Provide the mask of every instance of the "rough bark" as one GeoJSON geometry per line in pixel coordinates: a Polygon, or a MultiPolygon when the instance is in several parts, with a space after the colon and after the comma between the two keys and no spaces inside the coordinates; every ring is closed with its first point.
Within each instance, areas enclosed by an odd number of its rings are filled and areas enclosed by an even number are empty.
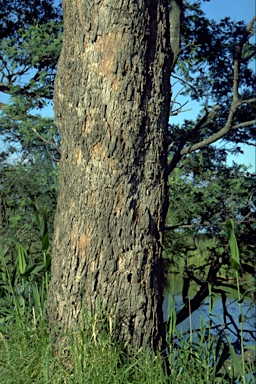
{"type": "Polygon", "coordinates": [[[60,181],[52,259],[52,277],[50,289],[50,325],[60,332],[73,331],[81,319],[83,311],[95,312],[97,304],[111,312],[114,329],[120,341],[138,348],[144,344],[161,350],[164,337],[164,330],[162,310],[163,290],[162,239],[164,220],[167,208],[166,177],[167,150],[165,140],[168,125],[170,61],[168,5],[166,0],[130,1],[63,0],[64,42],[59,62],[55,86],[55,116],[62,138],[62,156],[60,166],[60,181]]]}

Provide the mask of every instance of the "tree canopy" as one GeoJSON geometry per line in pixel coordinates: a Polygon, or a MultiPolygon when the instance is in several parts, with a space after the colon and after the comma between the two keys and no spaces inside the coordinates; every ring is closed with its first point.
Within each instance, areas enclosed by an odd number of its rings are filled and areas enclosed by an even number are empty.
{"type": "Polygon", "coordinates": [[[61,35],[62,25],[60,7],[54,6],[52,1],[4,1],[4,5],[1,9],[1,32],[0,55],[1,70],[0,92],[6,95],[6,101],[0,104],[2,112],[0,118],[2,149],[1,156],[3,161],[14,152],[20,151],[24,158],[35,154],[47,152],[46,149],[58,158],[59,154],[58,146],[59,142],[58,135],[52,119],[47,117],[43,117],[41,112],[45,106],[52,105],[53,85],[57,62],[61,47],[61,35]]]}
{"type": "Polygon", "coordinates": [[[40,236],[36,228],[36,223],[34,215],[33,202],[42,210],[47,204],[49,209],[49,222],[51,231],[56,202],[57,190],[57,165],[60,155],[59,143],[60,139],[52,117],[48,117],[43,108],[52,106],[53,86],[57,62],[61,47],[61,33],[62,29],[61,8],[50,1],[20,1],[4,1],[0,11],[0,30],[0,91],[3,102],[0,103],[0,138],[1,142],[0,161],[1,188],[0,192],[1,210],[1,217],[0,232],[6,248],[10,247],[10,252],[14,254],[19,241],[36,253],[40,236]]]}

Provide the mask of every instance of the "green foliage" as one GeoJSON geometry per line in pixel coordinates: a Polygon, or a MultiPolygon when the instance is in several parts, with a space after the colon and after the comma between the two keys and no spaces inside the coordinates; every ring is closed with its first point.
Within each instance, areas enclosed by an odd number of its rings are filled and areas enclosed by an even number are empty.
{"type": "MultiPolygon", "coordinates": [[[[184,18],[181,27],[181,45],[182,51],[173,72],[173,83],[180,84],[180,95],[185,96],[185,103],[192,99],[198,102],[200,113],[196,121],[191,118],[178,125],[173,124],[171,120],[169,141],[173,143],[170,153],[175,153],[187,134],[192,131],[196,124],[205,113],[210,111],[214,105],[219,105],[217,112],[189,137],[185,144],[189,146],[206,139],[225,126],[230,110],[233,94],[233,81],[234,59],[239,60],[239,100],[252,100],[248,103],[241,103],[231,123],[234,125],[251,121],[251,123],[228,131],[222,138],[222,148],[212,144],[210,149],[225,156],[229,152],[242,153],[240,143],[255,145],[255,110],[256,104],[254,91],[255,77],[253,66],[256,52],[253,40],[249,39],[250,33],[245,29],[250,20],[235,22],[228,17],[217,22],[207,18],[201,8],[201,1],[184,1],[184,18]],[[237,50],[243,40],[244,43],[240,57],[236,57],[237,50]]],[[[178,95],[173,95],[172,102],[172,115],[178,114],[182,109],[184,102],[180,103],[178,95]]]]}
{"type": "Polygon", "coordinates": [[[237,236],[240,246],[244,271],[250,273],[253,262],[253,246],[255,235],[255,209],[256,205],[254,193],[255,187],[255,177],[247,172],[245,167],[236,165],[230,167],[210,159],[206,153],[204,157],[195,155],[182,161],[181,166],[175,169],[169,178],[169,200],[170,206],[166,221],[165,244],[165,255],[166,261],[175,272],[180,266],[180,259],[185,260],[188,256],[200,251],[200,239],[207,241],[207,248],[202,256],[201,265],[209,263],[212,257],[222,257],[222,268],[229,270],[229,258],[223,247],[224,242],[223,231],[227,217],[231,217],[237,224],[237,236]]]}
{"type": "Polygon", "coordinates": [[[249,174],[245,166],[237,165],[229,167],[223,162],[215,158],[213,153],[208,148],[207,151],[185,158],[169,177],[169,197],[171,204],[171,208],[167,220],[168,224],[188,226],[185,228],[197,228],[202,231],[205,228],[210,228],[211,234],[215,234],[220,230],[216,228],[219,223],[225,222],[227,215],[231,216],[238,217],[254,210],[255,204],[255,199],[253,193],[253,189],[255,185],[255,180],[254,176],[249,174]],[[183,208],[185,204],[186,209],[183,208]]]}
{"type": "Polygon", "coordinates": [[[240,364],[233,348],[228,340],[229,349],[234,363],[235,368],[243,378],[243,382],[246,383],[245,375],[244,354],[243,331],[243,324],[244,320],[242,310],[242,304],[243,298],[240,293],[240,289],[239,278],[238,273],[240,269],[240,257],[234,228],[234,224],[233,220],[229,219],[226,222],[225,229],[227,236],[231,253],[231,267],[235,270],[237,282],[238,299],[238,303],[240,311],[240,333],[241,337],[242,365],[240,364]]]}
{"type": "Polygon", "coordinates": [[[168,353],[171,369],[175,371],[176,375],[175,382],[189,382],[189,375],[193,383],[197,380],[200,382],[223,383],[232,383],[236,380],[237,383],[254,383],[254,370],[255,348],[248,346],[245,353],[245,348],[242,340],[243,352],[241,356],[237,355],[221,324],[217,333],[211,326],[215,324],[211,317],[214,305],[215,296],[209,284],[209,320],[206,324],[204,320],[200,315],[200,327],[193,330],[190,321],[190,329],[185,332],[181,328],[176,325],[177,316],[175,308],[175,302],[173,294],[169,294],[168,301],[168,328],[167,337],[168,353]]]}
{"type": "MultiPolygon", "coordinates": [[[[181,323],[190,314],[190,307],[194,311],[200,307],[205,299],[217,292],[222,296],[223,313],[231,319],[232,315],[226,305],[227,289],[237,290],[238,301],[242,301],[246,296],[253,297],[255,284],[254,271],[255,207],[255,176],[248,173],[245,167],[234,165],[230,167],[210,159],[206,153],[205,156],[191,156],[181,162],[181,166],[176,168],[170,176],[169,200],[170,206],[166,222],[165,241],[165,250],[164,254],[167,271],[181,274],[183,279],[182,296],[184,306],[177,314],[177,324],[181,323]],[[187,298],[192,282],[195,286],[195,293],[190,304],[187,298]],[[230,243],[232,250],[232,258],[227,244],[225,229],[228,233],[230,243]],[[238,282],[237,269],[244,280],[243,283],[238,282]],[[236,238],[234,234],[234,222],[236,227],[236,238]],[[236,239],[239,244],[240,256],[239,254],[236,239]],[[226,224],[227,217],[231,218],[226,224]],[[230,268],[230,262],[234,268],[230,268]]],[[[236,331],[240,346],[243,346],[241,325],[236,331]]],[[[244,318],[241,311],[240,318],[244,318]]]]}
{"type": "MultiPolygon", "coordinates": [[[[1,77],[0,90],[7,95],[6,102],[0,104],[2,111],[0,115],[0,138],[1,142],[0,167],[1,186],[0,191],[0,234],[4,253],[8,255],[7,263],[9,268],[13,267],[13,274],[16,269],[16,258],[18,249],[20,271],[22,275],[25,260],[29,260],[29,266],[34,263],[40,263],[42,255],[49,259],[47,252],[50,243],[49,235],[52,231],[58,184],[58,167],[55,160],[59,161],[60,155],[59,145],[60,139],[52,117],[43,117],[44,107],[52,106],[53,86],[57,62],[61,47],[62,35],[62,23],[60,9],[50,1],[46,0],[29,1],[17,0],[4,0],[5,7],[1,7],[0,14],[1,35],[0,46],[1,77]],[[38,212],[42,212],[47,205],[48,228],[38,230],[39,219],[38,212]]],[[[47,216],[45,211],[42,217],[47,216]]]]}
{"type": "Polygon", "coordinates": [[[227,234],[229,244],[231,253],[231,265],[233,269],[237,272],[239,271],[240,265],[240,260],[239,251],[236,239],[234,228],[234,222],[232,219],[228,219],[226,222],[225,227],[226,228],[224,228],[227,234]]]}
{"type": "Polygon", "coordinates": [[[33,24],[35,20],[39,23],[42,24],[50,20],[59,20],[61,14],[60,3],[59,1],[45,0],[2,0],[2,6],[0,10],[0,20],[1,38],[10,37],[15,37],[17,32],[21,28],[26,27],[33,24]]]}
{"type": "Polygon", "coordinates": [[[0,213],[0,228],[1,240],[4,245],[9,248],[9,254],[15,255],[18,244],[21,242],[31,255],[35,255],[43,248],[40,244],[41,240],[45,242],[46,249],[49,242],[47,238],[49,231],[52,233],[54,212],[55,210],[57,190],[58,186],[57,181],[57,174],[58,170],[56,164],[55,167],[50,159],[46,157],[43,168],[40,158],[35,158],[24,162],[15,160],[11,163],[2,164],[0,168],[0,175],[2,182],[2,187],[0,191],[1,212],[0,213]],[[48,228],[43,228],[44,222],[39,223],[38,212],[43,212],[43,217],[46,217],[45,207],[48,206],[48,228]]]}
{"type": "Polygon", "coordinates": [[[40,225],[42,241],[42,245],[41,250],[36,252],[36,254],[28,253],[28,249],[18,242],[16,256],[13,251],[9,253],[9,247],[0,243],[0,329],[11,319],[16,321],[22,326],[25,318],[29,319],[36,326],[44,320],[46,315],[50,265],[51,263],[49,248],[47,225],[47,208],[45,207],[42,216],[39,212],[36,205],[34,207],[36,217],[40,225]]]}
{"type": "Polygon", "coordinates": [[[1,159],[10,162],[14,161],[11,156],[14,151],[19,153],[20,158],[24,160],[28,157],[49,155],[58,159],[60,153],[58,149],[60,139],[52,118],[42,116],[42,111],[44,107],[52,108],[53,86],[57,62],[60,53],[62,38],[62,22],[59,16],[57,8],[52,2],[39,0],[31,2],[5,0],[5,10],[1,10],[2,18],[0,23],[2,27],[0,45],[0,70],[1,76],[0,91],[8,95],[5,103],[1,103],[0,128],[2,147],[1,159]]]}

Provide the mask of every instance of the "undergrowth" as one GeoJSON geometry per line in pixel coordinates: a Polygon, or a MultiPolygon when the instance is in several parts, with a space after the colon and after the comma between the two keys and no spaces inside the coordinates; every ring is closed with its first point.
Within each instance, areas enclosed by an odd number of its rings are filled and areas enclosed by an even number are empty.
{"type": "MultiPolygon", "coordinates": [[[[106,323],[103,317],[108,315],[97,314],[92,318],[85,312],[86,326],[71,334],[65,335],[68,340],[68,348],[65,352],[53,353],[54,342],[48,323],[48,294],[50,259],[45,210],[43,217],[37,217],[42,237],[41,257],[32,260],[20,243],[17,252],[17,260],[8,260],[8,251],[0,249],[0,384],[66,384],[70,383],[79,384],[133,384],[151,384],[180,383],[184,384],[227,383],[254,383],[253,368],[253,359],[247,363],[238,357],[227,339],[212,334],[202,321],[200,332],[196,332],[191,329],[188,337],[176,327],[176,316],[175,307],[170,296],[169,305],[169,319],[167,333],[167,353],[160,355],[144,349],[130,350],[127,354],[113,337],[112,331],[102,328],[101,324],[106,323]]],[[[231,257],[235,269],[239,268],[239,255],[236,248],[231,257]]],[[[232,244],[233,232],[233,227],[230,225],[229,240],[232,244]]],[[[209,304],[209,315],[212,310],[212,304],[209,304]]],[[[244,349],[242,358],[246,353],[244,349]]]]}

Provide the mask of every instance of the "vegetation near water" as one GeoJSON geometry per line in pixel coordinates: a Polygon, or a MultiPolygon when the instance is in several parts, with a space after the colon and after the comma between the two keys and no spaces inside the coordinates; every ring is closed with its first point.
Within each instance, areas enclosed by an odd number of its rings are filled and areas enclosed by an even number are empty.
{"type": "MultiPolygon", "coordinates": [[[[53,344],[47,321],[47,308],[50,259],[46,216],[47,210],[41,215],[35,207],[35,213],[42,237],[41,250],[36,263],[31,260],[23,247],[19,245],[15,261],[7,266],[8,250],[1,249],[0,312],[0,373],[1,383],[12,384],[23,383],[119,383],[232,383],[235,377],[238,383],[254,383],[252,346],[247,347],[246,356],[250,353],[250,359],[241,361],[224,332],[217,335],[211,333],[211,325],[205,325],[201,319],[200,330],[190,329],[189,333],[183,332],[176,327],[176,313],[172,295],[169,299],[167,341],[167,357],[159,354],[155,355],[150,351],[143,349],[136,351],[124,351],[116,342],[112,333],[110,317],[101,311],[93,318],[86,322],[87,326],[67,336],[69,341],[65,354],[53,355],[52,350],[53,344]],[[231,361],[226,359],[231,355],[231,361]],[[108,324],[106,328],[106,318],[108,324]]],[[[209,307],[209,314],[213,308],[213,304],[210,300],[209,307]]],[[[240,263],[236,253],[233,259],[240,263]]]]}
{"type": "MultiPolygon", "coordinates": [[[[221,360],[228,352],[218,338],[207,335],[205,326],[202,324],[201,336],[198,342],[192,342],[174,329],[170,327],[169,363],[161,355],[155,356],[151,353],[144,350],[126,353],[116,344],[111,334],[101,327],[101,317],[95,317],[88,328],[81,330],[75,335],[70,335],[69,356],[64,360],[61,355],[53,357],[51,353],[51,336],[48,331],[46,319],[37,319],[32,307],[31,311],[27,310],[20,318],[18,314],[1,326],[0,343],[0,372],[1,382],[6,384],[43,383],[136,383],[225,383],[234,382],[225,372],[225,366],[221,360]],[[163,364],[169,364],[170,371],[167,375],[163,369],[163,364]],[[175,344],[170,341],[176,336],[175,344]]],[[[230,371],[232,377],[233,373],[241,378],[236,382],[244,382],[240,373],[241,366],[234,353],[230,371]]],[[[252,372],[253,368],[252,363],[244,366],[245,372],[252,372]]],[[[254,380],[252,373],[245,382],[253,384],[254,380]]]]}

